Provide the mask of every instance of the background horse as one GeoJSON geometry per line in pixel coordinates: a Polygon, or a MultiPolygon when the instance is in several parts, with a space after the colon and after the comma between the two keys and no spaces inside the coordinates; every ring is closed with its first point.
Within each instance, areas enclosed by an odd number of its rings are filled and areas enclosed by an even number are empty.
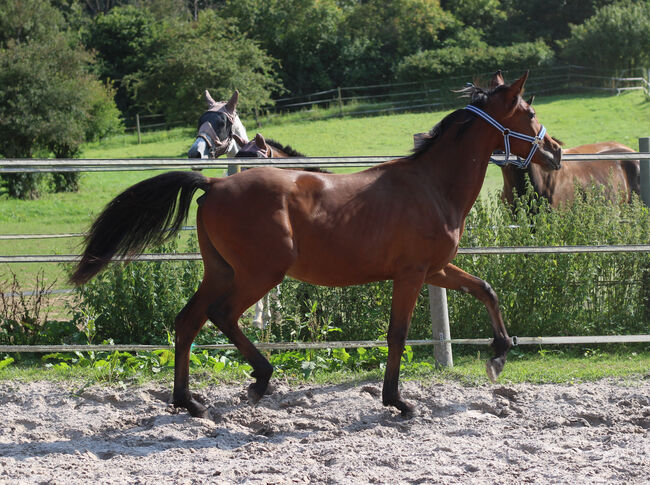
{"type": "Polygon", "coordinates": [[[224,153],[233,158],[239,150],[239,146],[248,142],[246,130],[239,117],[236,110],[239,94],[236,90],[228,102],[215,102],[206,89],[204,95],[208,108],[201,116],[198,123],[198,133],[194,142],[188,151],[188,158],[199,158],[203,159],[216,158],[224,153]]]}
{"type": "Polygon", "coordinates": [[[344,174],[312,173],[268,167],[255,168],[224,178],[208,178],[196,172],[170,172],[139,182],[112,200],[91,227],[82,257],[70,280],[80,285],[100,271],[116,255],[137,255],[149,244],[172,238],[182,225],[196,190],[203,190],[197,213],[197,234],[204,265],[204,277],[198,289],[175,319],[175,371],[173,404],[187,409],[192,416],[209,417],[208,409],[193,397],[189,389],[189,360],[191,344],[208,318],[234,343],[252,367],[255,380],[248,388],[249,401],[256,403],[266,392],[274,368],[237,326],[241,314],[287,276],[314,284],[342,287],[392,279],[393,283],[392,308],[387,335],[388,355],[381,401],[408,415],[414,407],[401,398],[398,388],[400,364],[415,302],[424,283],[470,293],[486,305],[494,334],[492,345],[496,355],[485,364],[488,377],[494,382],[504,366],[511,343],[501,316],[496,294],[486,282],[452,265],[468,214],[481,189],[492,151],[506,148],[506,137],[512,137],[508,147],[515,153],[553,170],[560,167],[561,149],[535,117],[534,110],[520,97],[528,72],[510,86],[498,82],[489,92],[472,85],[463,90],[471,104],[446,116],[410,156],[383,163],[363,171],[344,174]]]}
{"type": "MultiPolygon", "coordinates": [[[[503,187],[502,198],[513,205],[514,193],[521,197],[526,191],[525,175],[528,175],[533,189],[537,194],[548,199],[551,207],[557,208],[574,200],[576,193],[576,186],[583,189],[587,189],[593,185],[599,185],[604,187],[606,197],[612,201],[619,200],[622,194],[627,203],[631,201],[633,193],[640,194],[640,165],[638,160],[593,160],[589,161],[564,161],[560,170],[552,172],[542,171],[538,166],[530,165],[527,169],[522,169],[509,165],[501,166],[504,183],[503,187]]],[[[563,154],[606,154],[635,152],[630,148],[617,142],[602,142],[584,145],[564,150],[563,154]]]]}

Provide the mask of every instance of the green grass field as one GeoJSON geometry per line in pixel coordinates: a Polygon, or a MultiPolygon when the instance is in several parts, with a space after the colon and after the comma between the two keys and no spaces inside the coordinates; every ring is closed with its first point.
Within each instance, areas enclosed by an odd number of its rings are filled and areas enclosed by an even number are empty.
{"type": "MultiPolygon", "coordinates": [[[[246,123],[249,137],[259,130],[267,137],[289,145],[309,156],[406,155],[413,147],[413,133],[426,132],[450,111],[436,112],[399,114],[366,118],[336,118],[318,121],[282,123],[282,119],[276,119],[267,126],[257,129],[250,123],[246,123]]],[[[600,141],[615,140],[638,150],[638,137],[650,136],[650,104],[639,91],[616,96],[597,94],[583,94],[540,97],[534,102],[538,115],[550,134],[564,141],[567,147],[600,141]]],[[[5,196],[0,196],[0,222],[2,234],[18,234],[83,232],[105,204],[125,188],[160,172],[114,172],[90,173],[82,175],[80,192],[70,194],[45,194],[41,199],[33,201],[10,200],[5,196]]],[[[103,158],[183,157],[193,141],[195,132],[193,128],[177,128],[169,131],[145,134],[140,145],[134,135],[121,136],[83,147],[81,158],[103,158]]],[[[68,254],[78,252],[79,238],[43,240],[0,241],[0,254],[8,255],[29,254],[68,254]]],[[[12,265],[25,289],[29,289],[41,264],[12,265]]],[[[490,166],[482,193],[499,191],[502,183],[499,168],[490,166]]],[[[65,275],[60,265],[45,265],[47,281],[58,280],[55,286],[59,288],[66,287],[65,275]]],[[[10,268],[6,266],[0,268],[0,282],[9,274],[10,268]]],[[[206,175],[220,175],[219,171],[207,171],[206,175]]],[[[192,224],[195,215],[191,213],[187,223],[192,224]]]]}

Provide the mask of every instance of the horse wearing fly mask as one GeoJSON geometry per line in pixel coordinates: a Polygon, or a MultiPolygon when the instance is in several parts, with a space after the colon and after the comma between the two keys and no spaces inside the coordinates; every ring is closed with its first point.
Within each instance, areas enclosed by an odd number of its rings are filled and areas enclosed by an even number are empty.
{"type": "Polygon", "coordinates": [[[239,94],[236,89],[229,101],[216,102],[206,89],[204,95],[207,105],[207,109],[201,116],[199,120],[197,137],[188,152],[188,158],[213,159],[225,154],[229,157],[234,157],[239,150],[239,146],[248,143],[248,136],[236,110],[239,94]]]}

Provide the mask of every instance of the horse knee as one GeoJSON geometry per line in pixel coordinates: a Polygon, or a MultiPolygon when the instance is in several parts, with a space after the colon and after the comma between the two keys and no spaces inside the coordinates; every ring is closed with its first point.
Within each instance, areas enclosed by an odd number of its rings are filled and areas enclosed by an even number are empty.
{"type": "Polygon", "coordinates": [[[495,307],[499,304],[498,297],[496,293],[488,282],[481,280],[479,287],[475,294],[476,297],[482,301],[487,305],[495,307]]]}

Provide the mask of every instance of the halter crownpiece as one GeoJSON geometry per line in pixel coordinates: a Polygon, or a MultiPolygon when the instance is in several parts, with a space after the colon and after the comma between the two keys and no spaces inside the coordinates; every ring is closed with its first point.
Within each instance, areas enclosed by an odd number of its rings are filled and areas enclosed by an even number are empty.
{"type": "Polygon", "coordinates": [[[542,145],[544,137],[546,133],[546,128],[542,125],[537,135],[533,137],[525,134],[510,130],[506,128],[493,118],[482,110],[472,105],[466,105],[465,109],[475,114],[485,120],[502,133],[504,137],[505,153],[505,161],[496,165],[504,165],[509,163],[523,169],[528,167],[537,149],[542,145]],[[518,157],[515,161],[510,161],[510,137],[514,137],[531,143],[532,147],[526,159],[522,162],[518,157]]]}

